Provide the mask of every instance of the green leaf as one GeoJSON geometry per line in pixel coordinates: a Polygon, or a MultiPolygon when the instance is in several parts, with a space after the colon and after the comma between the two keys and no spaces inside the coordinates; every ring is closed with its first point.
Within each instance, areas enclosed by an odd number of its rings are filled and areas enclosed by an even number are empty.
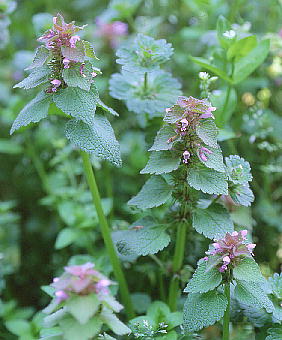
{"type": "Polygon", "coordinates": [[[78,41],[75,48],[67,47],[63,47],[61,48],[63,56],[63,57],[75,62],[84,62],[86,52],[84,46],[84,42],[80,41],[78,41]]]}
{"type": "Polygon", "coordinates": [[[221,194],[228,195],[228,186],[225,174],[214,170],[203,167],[193,167],[188,169],[187,181],[189,185],[197,190],[200,190],[205,193],[212,194],[221,194]]]}
{"type": "Polygon", "coordinates": [[[114,116],[119,116],[119,114],[114,110],[110,107],[109,107],[98,98],[96,103],[97,107],[99,107],[104,110],[104,111],[113,115],[114,116]]]}
{"type": "Polygon", "coordinates": [[[23,148],[14,140],[1,138],[0,141],[0,153],[9,154],[20,154],[23,152],[23,148]]]}
{"type": "Polygon", "coordinates": [[[61,230],[58,235],[56,239],[55,245],[55,249],[61,249],[73,243],[77,237],[77,231],[73,229],[68,228],[64,228],[66,229],[61,230]]]}
{"type": "Polygon", "coordinates": [[[123,230],[115,232],[115,241],[117,249],[122,255],[128,255],[135,254],[139,256],[145,256],[149,254],[154,254],[164,249],[170,242],[170,238],[166,231],[167,226],[163,225],[156,225],[156,223],[149,218],[142,218],[130,226],[128,230],[123,230]],[[138,229],[134,228],[138,225],[138,229]]]}
{"type": "Polygon", "coordinates": [[[219,146],[216,148],[208,147],[208,149],[213,153],[205,155],[207,156],[207,161],[203,161],[200,157],[199,155],[199,151],[198,150],[198,154],[199,160],[207,167],[216,170],[216,171],[225,173],[226,169],[224,164],[223,161],[223,157],[222,152],[219,146]]]}
{"type": "Polygon", "coordinates": [[[245,206],[250,206],[251,204],[254,200],[254,195],[248,184],[246,185],[242,185],[238,184],[240,185],[236,185],[230,188],[230,195],[234,202],[237,204],[245,206]]]}
{"type": "Polygon", "coordinates": [[[131,331],[126,325],[119,320],[113,312],[108,309],[104,308],[103,309],[100,315],[101,320],[106,323],[111,330],[116,334],[118,335],[122,335],[129,334],[131,331]]]}
{"type": "Polygon", "coordinates": [[[196,129],[196,133],[199,138],[207,145],[211,147],[216,148],[218,147],[217,140],[218,130],[213,120],[211,119],[202,119],[199,125],[197,125],[196,129]]]}
{"type": "Polygon", "coordinates": [[[237,60],[247,55],[251,50],[257,46],[257,41],[256,36],[248,36],[246,37],[241,39],[233,43],[230,47],[227,52],[227,59],[230,60],[234,58],[237,60]]]}
{"type": "Polygon", "coordinates": [[[245,56],[241,58],[234,64],[233,81],[234,85],[239,83],[249,76],[266,58],[269,52],[270,42],[269,40],[264,40],[258,44],[255,48],[250,51],[250,53],[245,56]]]}
{"type": "Polygon", "coordinates": [[[171,197],[172,191],[172,187],[160,176],[152,176],[144,185],[139,193],[128,202],[129,205],[134,205],[141,209],[151,208],[159,206],[163,204],[171,197]]]}
{"type": "Polygon", "coordinates": [[[249,162],[245,161],[244,159],[237,155],[229,155],[231,156],[225,158],[226,167],[226,171],[228,176],[228,179],[232,182],[236,184],[246,184],[253,179],[252,178],[251,170],[249,162]]]}
{"type": "Polygon", "coordinates": [[[64,339],[73,340],[88,340],[99,334],[100,331],[102,326],[102,321],[98,318],[93,318],[85,324],[81,324],[77,322],[74,318],[70,317],[65,318],[59,322],[61,328],[64,334],[64,339]]]}
{"type": "Polygon", "coordinates": [[[36,123],[40,121],[42,119],[47,117],[48,113],[49,106],[51,101],[51,96],[43,91],[42,91],[38,93],[38,95],[25,106],[14,121],[10,131],[10,135],[11,134],[16,130],[31,123],[36,123]]]}
{"type": "Polygon", "coordinates": [[[63,89],[53,94],[53,100],[57,107],[62,110],[66,114],[83,121],[83,122],[92,126],[94,123],[94,117],[96,108],[96,104],[97,100],[96,94],[91,91],[89,92],[85,91],[80,88],[76,87],[68,87],[65,89],[63,89]]]}
{"type": "Polygon", "coordinates": [[[269,335],[264,339],[267,340],[281,340],[282,338],[282,325],[281,325],[277,326],[278,327],[268,329],[268,333],[269,335]]]}
{"type": "Polygon", "coordinates": [[[159,151],[170,150],[173,146],[174,143],[172,142],[168,142],[168,141],[170,138],[175,136],[176,134],[172,126],[166,125],[159,130],[156,137],[155,138],[154,143],[150,149],[148,150],[151,151],[159,151]]]}
{"type": "Polygon", "coordinates": [[[184,292],[189,293],[204,293],[214,289],[219,286],[222,280],[222,276],[217,268],[214,267],[207,270],[207,263],[206,261],[202,261],[198,266],[192,277],[186,287],[184,291],[184,292]]]}
{"type": "Polygon", "coordinates": [[[41,84],[47,82],[48,82],[48,75],[50,74],[50,70],[48,66],[43,66],[38,68],[37,68],[30,73],[29,76],[24,79],[20,82],[18,84],[14,85],[14,88],[21,88],[28,89],[36,87],[41,84]]]}
{"type": "Polygon", "coordinates": [[[179,167],[181,159],[179,155],[177,153],[169,151],[156,151],[151,153],[150,157],[147,164],[144,169],[143,169],[139,172],[142,174],[154,174],[158,175],[160,174],[169,173],[175,170],[179,167]]]}
{"type": "Polygon", "coordinates": [[[82,40],[83,46],[84,46],[85,54],[88,58],[99,59],[96,56],[93,45],[89,42],[84,40],[82,40]]]}
{"type": "Polygon", "coordinates": [[[113,74],[110,80],[110,92],[111,96],[117,99],[125,101],[127,107],[129,111],[132,111],[138,114],[147,114],[151,117],[160,117],[164,115],[164,110],[174,104],[181,93],[180,88],[181,86],[178,80],[172,77],[170,73],[161,70],[158,70],[148,73],[147,80],[147,91],[144,90],[144,74],[139,75],[139,74],[124,71],[120,74],[113,74]]]}
{"type": "Polygon", "coordinates": [[[31,327],[28,321],[20,319],[12,319],[5,322],[5,324],[6,328],[13,334],[19,336],[23,336],[23,335],[31,330],[31,327]]]}
{"type": "Polygon", "coordinates": [[[237,96],[235,88],[228,89],[226,88],[213,93],[212,93],[210,98],[213,106],[217,107],[217,110],[215,112],[215,121],[217,126],[221,128],[229,121],[237,105],[237,96]],[[229,95],[228,100],[226,107],[225,108],[225,103],[228,95],[228,91],[229,91],[229,95]]]}
{"type": "Polygon", "coordinates": [[[86,324],[89,320],[98,310],[101,303],[97,296],[93,294],[89,294],[91,295],[81,296],[73,296],[71,299],[67,300],[66,307],[67,309],[76,320],[81,324],[86,324]]]}
{"type": "Polygon", "coordinates": [[[119,167],[122,163],[120,153],[120,149],[119,144],[116,139],[112,128],[110,124],[107,119],[103,116],[97,114],[94,118],[92,126],[90,126],[78,120],[72,120],[67,123],[66,128],[66,136],[70,141],[83,150],[89,153],[93,153],[98,158],[107,160],[119,167]]]}
{"type": "Polygon", "coordinates": [[[224,80],[230,83],[232,82],[232,79],[223,71],[215,66],[210,64],[209,61],[203,58],[198,57],[194,57],[190,56],[190,59],[197,64],[206,69],[212,72],[224,80]]]}
{"type": "Polygon", "coordinates": [[[221,46],[226,49],[229,47],[232,42],[229,38],[224,36],[223,34],[231,29],[231,24],[224,16],[220,15],[218,18],[217,23],[217,37],[219,41],[221,46]]]}
{"type": "Polygon", "coordinates": [[[224,237],[227,232],[231,233],[234,229],[233,223],[226,209],[222,205],[215,203],[204,209],[196,208],[192,216],[192,224],[196,231],[203,234],[205,236],[212,239],[220,238],[224,237]]]}
{"type": "Polygon", "coordinates": [[[233,270],[233,274],[235,279],[240,280],[242,280],[250,282],[264,282],[265,280],[261,273],[260,269],[258,265],[253,258],[249,257],[244,257],[246,258],[241,259],[239,263],[237,263],[233,270]]]}
{"type": "Polygon", "coordinates": [[[180,120],[181,118],[184,114],[184,109],[182,108],[178,105],[174,105],[166,111],[165,116],[163,120],[168,123],[171,124],[173,124],[180,120]]]}
{"type": "Polygon", "coordinates": [[[227,306],[227,300],[224,294],[218,292],[214,290],[203,294],[197,293],[191,293],[189,294],[184,306],[184,327],[185,331],[191,332],[198,331],[205,327],[212,325],[217,321],[219,321],[223,316],[227,306]]]}
{"type": "MultiPolygon", "coordinates": [[[[50,314],[44,318],[44,323],[43,321],[44,327],[52,327],[58,324],[58,322],[64,318],[67,313],[67,312],[66,308],[61,308],[50,314]]],[[[55,310],[57,307],[59,303],[58,302],[56,299],[53,299],[53,300],[43,311],[45,314],[51,310],[55,310]],[[47,308],[47,312],[46,311],[47,308]]]]}
{"type": "Polygon", "coordinates": [[[29,70],[31,69],[40,67],[44,65],[44,64],[47,60],[49,56],[49,51],[45,46],[41,46],[37,48],[35,54],[32,64],[24,70],[29,70]]]}
{"type": "Polygon", "coordinates": [[[236,280],[237,285],[236,286],[234,291],[234,295],[237,300],[247,305],[251,305],[260,308],[265,308],[267,312],[271,313],[272,312],[274,308],[273,304],[269,298],[268,297],[266,293],[262,288],[260,284],[254,282],[250,282],[241,280],[236,280]]]}
{"type": "Polygon", "coordinates": [[[65,82],[68,86],[73,87],[78,87],[88,92],[90,91],[91,83],[93,82],[92,71],[93,71],[90,62],[86,62],[84,67],[83,70],[83,76],[80,72],[80,65],[74,65],[69,68],[63,69],[62,75],[65,82]]]}

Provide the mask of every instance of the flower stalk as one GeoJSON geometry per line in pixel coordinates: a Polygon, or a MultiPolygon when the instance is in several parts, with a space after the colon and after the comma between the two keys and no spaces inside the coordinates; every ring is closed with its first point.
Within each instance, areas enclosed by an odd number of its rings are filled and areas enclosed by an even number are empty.
{"type": "Polygon", "coordinates": [[[224,314],[223,321],[223,335],[222,339],[225,340],[229,340],[229,331],[230,313],[230,282],[226,282],[228,283],[225,283],[224,292],[228,302],[226,310],[224,314]]]}

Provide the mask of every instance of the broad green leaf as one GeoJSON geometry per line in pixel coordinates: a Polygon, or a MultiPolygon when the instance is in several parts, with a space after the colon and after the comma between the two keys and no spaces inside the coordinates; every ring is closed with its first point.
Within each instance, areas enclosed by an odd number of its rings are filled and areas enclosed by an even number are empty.
{"type": "Polygon", "coordinates": [[[100,315],[100,319],[105,323],[106,323],[109,328],[116,334],[118,335],[122,335],[129,334],[131,331],[126,325],[119,320],[113,312],[108,309],[104,308],[103,309],[100,315]]]}
{"type": "Polygon", "coordinates": [[[211,119],[202,119],[199,124],[196,128],[196,133],[199,138],[207,145],[211,147],[216,148],[218,147],[217,140],[218,130],[213,120],[211,119]]]}
{"type": "Polygon", "coordinates": [[[180,120],[184,113],[184,109],[182,108],[178,105],[174,105],[166,111],[165,116],[163,120],[167,123],[171,124],[175,123],[180,120]]]}
{"type": "Polygon", "coordinates": [[[43,66],[43,65],[47,60],[49,56],[49,51],[45,46],[41,46],[37,48],[35,54],[32,64],[28,67],[27,66],[26,70],[29,70],[34,68],[37,68],[43,66]]]}
{"type": "Polygon", "coordinates": [[[153,151],[150,155],[148,162],[144,169],[143,169],[139,172],[142,174],[155,174],[157,175],[162,174],[169,173],[175,170],[177,170],[180,164],[181,160],[180,156],[176,153],[171,151],[153,151]]]}
{"type": "Polygon", "coordinates": [[[278,327],[268,329],[268,333],[269,335],[264,339],[267,340],[281,340],[282,338],[282,325],[276,326],[278,327]]]}
{"type": "Polygon", "coordinates": [[[204,293],[214,289],[219,286],[222,280],[222,276],[218,269],[218,268],[213,267],[208,270],[207,267],[207,263],[206,261],[202,261],[198,266],[192,277],[186,287],[184,291],[184,292],[189,293],[204,293]]]}
{"type": "Polygon", "coordinates": [[[213,106],[217,107],[217,110],[215,112],[215,121],[217,126],[221,128],[229,121],[237,105],[237,96],[235,88],[231,88],[231,89],[224,88],[214,93],[212,93],[210,98],[213,106]],[[226,99],[227,101],[227,105],[225,106],[226,99]],[[227,100],[227,96],[228,96],[228,100],[227,100]],[[229,91],[229,96],[228,94],[229,91]]]}
{"type": "Polygon", "coordinates": [[[238,84],[239,83],[249,76],[259,65],[263,63],[263,62],[266,58],[269,52],[270,41],[268,40],[263,40],[253,49],[250,52],[250,53],[236,61],[234,67],[233,77],[232,79],[234,84],[238,84]]]}
{"type": "Polygon", "coordinates": [[[225,173],[226,169],[224,164],[223,161],[223,157],[222,152],[220,147],[219,146],[216,148],[208,147],[208,149],[213,153],[209,154],[206,154],[207,160],[205,161],[201,159],[199,155],[199,150],[198,152],[198,156],[200,161],[207,167],[215,170],[219,172],[225,173]]]}
{"type": "Polygon", "coordinates": [[[31,123],[36,123],[40,121],[42,119],[47,117],[48,113],[49,106],[51,102],[51,96],[43,91],[42,91],[38,93],[38,95],[25,106],[14,121],[10,131],[10,134],[14,133],[13,132],[21,127],[29,125],[31,123]]]}
{"type": "Polygon", "coordinates": [[[278,273],[274,273],[273,276],[268,279],[268,282],[271,287],[272,291],[272,295],[273,293],[277,298],[278,300],[282,300],[282,273],[280,273],[280,276],[278,273]]]}
{"type": "Polygon", "coordinates": [[[71,87],[78,87],[88,92],[90,91],[91,84],[93,80],[92,73],[92,67],[90,63],[91,62],[86,62],[84,67],[83,70],[83,74],[81,74],[80,69],[80,65],[74,65],[69,68],[64,69],[62,73],[63,78],[66,84],[71,87]]]}
{"type": "Polygon", "coordinates": [[[257,41],[256,36],[248,36],[246,37],[241,39],[233,43],[230,47],[227,52],[227,56],[228,60],[231,60],[232,58],[236,58],[236,61],[237,60],[247,55],[251,50],[257,46],[257,41]]]}
{"type": "Polygon", "coordinates": [[[81,296],[73,296],[71,299],[67,300],[66,307],[67,309],[77,321],[81,324],[86,324],[90,319],[98,310],[101,303],[97,296],[93,294],[89,294],[91,295],[81,296]]]}
{"type": "Polygon", "coordinates": [[[144,185],[139,193],[128,202],[129,205],[134,205],[141,209],[151,208],[159,206],[163,204],[171,197],[172,191],[172,187],[160,176],[152,176],[144,185]]]}
{"type": "Polygon", "coordinates": [[[168,142],[170,138],[175,136],[176,134],[172,126],[166,125],[159,130],[152,146],[149,150],[150,151],[159,151],[170,150],[173,146],[173,142],[168,142]]]}
{"type": "Polygon", "coordinates": [[[229,38],[224,36],[223,34],[231,29],[231,24],[224,16],[220,15],[218,18],[217,23],[217,37],[219,41],[221,46],[226,49],[229,47],[232,42],[229,38]]]}
{"type": "Polygon", "coordinates": [[[166,231],[167,226],[161,225],[156,225],[156,223],[150,219],[142,218],[144,219],[139,220],[131,226],[130,226],[128,230],[122,230],[115,233],[115,239],[117,250],[123,255],[128,255],[135,254],[139,256],[145,256],[149,254],[154,254],[160,251],[166,247],[170,242],[170,238],[166,231]]]}
{"type": "Polygon", "coordinates": [[[223,316],[227,306],[227,300],[224,294],[218,292],[214,290],[203,294],[197,293],[190,293],[184,305],[184,327],[185,331],[191,332],[198,331],[205,327],[212,325],[217,321],[219,321],[223,316]]]}
{"type": "Polygon", "coordinates": [[[264,308],[259,308],[255,306],[251,305],[247,305],[241,302],[239,304],[236,300],[232,300],[233,304],[238,304],[240,309],[242,309],[244,316],[246,316],[247,320],[254,326],[258,328],[262,327],[266,324],[271,322],[271,314],[267,313],[264,308]]]}
{"type": "Polygon", "coordinates": [[[5,323],[6,328],[13,334],[18,336],[22,336],[23,335],[31,330],[31,326],[29,322],[25,320],[21,319],[10,319],[12,320],[7,320],[5,323]]]}
{"type": "Polygon", "coordinates": [[[236,184],[246,184],[253,179],[252,178],[251,170],[249,162],[245,161],[244,159],[237,155],[229,155],[231,156],[225,158],[226,168],[227,175],[229,180],[236,184]]]}
{"type": "Polygon", "coordinates": [[[196,208],[192,216],[192,224],[196,231],[211,239],[224,237],[227,232],[231,233],[234,229],[233,223],[231,219],[227,210],[221,205],[216,202],[205,209],[196,208]]]}
{"type": "Polygon", "coordinates": [[[271,313],[272,312],[274,308],[273,304],[259,283],[251,282],[240,280],[236,280],[237,285],[236,286],[234,291],[234,295],[237,300],[247,305],[251,305],[260,308],[265,308],[267,312],[271,313]]]}
{"type": "Polygon", "coordinates": [[[76,44],[76,48],[67,47],[63,47],[61,48],[63,56],[68,59],[72,61],[79,62],[84,62],[85,57],[86,53],[84,46],[84,44],[82,41],[78,41],[76,44]]]}
{"type": "Polygon", "coordinates": [[[119,114],[114,110],[110,107],[109,107],[98,98],[96,103],[97,107],[99,107],[105,111],[106,112],[111,114],[115,116],[119,116],[119,114]]]}
{"type": "Polygon", "coordinates": [[[67,123],[66,128],[66,136],[70,141],[83,150],[89,153],[93,153],[98,158],[107,160],[117,166],[121,166],[122,161],[121,160],[119,143],[117,141],[115,137],[114,132],[110,124],[107,119],[103,116],[97,114],[94,118],[92,126],[86,124],[79,120],[72,120],[67,123]]]}
{"type": "Polygon", "coordinates": [[[105,305],[105,306],[113,311],[118,313],[119,312],[123,309],[123,307],[112,295],[108,294],[109,295],[104,295],[102,301],[103,305],[105,305]]]}
{"type": "Polygon", "coordinates": [[[207,168],[203,167],[190,167],[188,171],[187,181],[189,185],[197,190],[200,190],[205,193],[212,194],[221,194],[228,195],[228,186],[226,176],[224,173],[218,172],[212,169],[207,168]]]}
{"type": "Polygon", "coordinates": [[[247,185],[243,185],[239,184],[232,187],[230,189],[230,195],[234,202],[237,204],[245,206],[250,206],[251,204],[254,200],[254,195],[248,184],[247,185]]]}
{"type": "Polygon", "coordinates": [[[93,318],[90,320],[85,324],[81,324],[77,322],[74,318],[69,316],[60,321],[59,323],[64,335],[63,338],[69,340],[88,340],[93,338],[93,337],[98,335],[101,329],[103,322],[98,318],[93,318]]]}
{"type": "Polygon", "coordinates": [[[55,245],[55,249],[61,249],[73,243],[77,237],[77,231],[73,229],[69,228],[64,228],[66,229],[61,230],[58,235],[56,239],[55,245]]]}
{"type": "Polygon", "coordinates": [[[54,94],[53,95],[53,100],[57,107],[67,114],[82,121],[87,124],[92,126],[94,123],[94,116],[95,114],[97,97],[96,97],[95,93],[85,91],[78,87],[68,87],[65,89],[63,89],[54,94]]]}
{"type": "Polygon", "coordinates": [[[28,89],[36,87],[41,84],[44,83],[48,82],[48,75],[50,74],[50,70],[48,66],[43,66],[33,70],[29,75],[29,76],[24,79],[20,82],[18,84],[14,85],[14,88],[21,88],[28,89]]]}
{"type": "Polygon", "coordinates": [[[89,58],[91,58],[98,59],[95,54],[94,48],[90,42],[83,40],[82,41],[84,47],[85,53],[85,55],[89,58]]]}
{"type": "MultiPolygon", "coordinates": [[[[63,318],[64,318],[67,313],[67,312],[66,308],[61,308],[59,309],[51,314],[50,314],[44,318],[44,327],[52,327],[58,324],[59,321],[63,318]]],[[[50,309],[46,311],[48,312],[53,309],[54,310],[52,304],[54,304],[55,309],[58,305],[59,304],[57,300],[55,298],[50,304],[50,305],[46,307],[43,311],[45,314],[46,310],[46,309],[50,309]],[[52,305],[52,308],[49,307],[51,307],[52,305]]]]}
{"type": "Polygon", "coordinates": [[[235,279],[240,280],[242,280],[250,282],[264,282],[265,280],[261,273],[260,269],[258,265],[253,258],[248,257],[244,257],[246,258],[241,259],[239,263],[237,263],[233,270],[233,274],[235,279]]]}
{"type": "Polygon", "coordinates": [[[232,82],[232,80],[224,71],[217,67],[213,65],[211,65],[209,61],[203,58],[198,57],[194,57],[190,56],[190,59],[197,64],[206,69],[212,72],[217,75],[224,80],[230,83],[232,82]]]}

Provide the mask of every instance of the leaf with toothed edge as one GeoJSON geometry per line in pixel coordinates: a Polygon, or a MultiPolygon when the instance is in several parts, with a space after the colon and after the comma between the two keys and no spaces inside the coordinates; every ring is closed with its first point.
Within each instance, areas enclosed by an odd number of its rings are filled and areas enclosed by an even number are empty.
{"type": "Polygon", "coordinates": [[[66,136],[70,141],[83,150],[89,153],[92,153],[99,158],[107,160],[119,167],[120,167],[122,163],[121,159],[119,143],[117,141],[115,137],[114,132],[108,120],[103,116],[97,114],[94,118],[91,126],[87,124],[82,121],[74,119],[67,122],[66,127],[66,136]]]}
{"type": "Polygon", "coordinates": [[[170,151],[155,151],[151,153],[151,154],[147,164],[145,168],[140,171],[141,174],[155,174],[157,175],[162,174],[169,173],[175,170],[179,167],[181,159],[180,156],[170,151]]]}
{"type": "MultiPolygon", "coordinates": [[[[170,138],[174,137],[176,135],[175,131],[172,126],[166,125],[159,130],[152,146],[149,150],[150,151],[159,151],[170,150],[173,146],[173,140],[172,142],[168,142],[170,138]]],[[[179,140],[179,138],[175,139],[178,140],[179,140]]]]}
{"type": "Polygon", "coordinates": [[[245,257],[237,264],[236,265],[233,270],[233,274],[235,279],[242,280],[250,282],[264,282],[265,280],[261,273],[261,272],[258,265],[253,258],[249,257],[245,257]]]}
{"type": "Polygon", "coordinates": [[[48,49],[44,46],[41,46],[37,48],[35,54],[32,64],[24,70],[32,70],[30,69],[41,67],[46,62],[48,58],[50,53],[48,49]]]}
{"type": "Polygon", "coordinates": [[[13,123],[12,128],[11,126],[10,134],[14,133],[13,132],[21,127],[29,125],[31,123],[36,123],[40,121],[42,119],[47,117],[48,113],[49,106],[51,102],[51,95],[47,94],[43,91],[41,91],[40,93],[23,108],[13,123]]]}
{"type": "Polygon", "coordinates": [[[49,81],[48,77],[50,73],[50,70],[48,66],[44,66],[36,68],[29,74],[29,76],[24,79],[20,82],[15,85],[14,84],[14,88],[21,88],[28,89],[36,87],[41,84],[43,83],[47,83],[49,81]]]}
{"type": "Polygon", "coordinates": [[[219,172],[225,172],[226,170],[226,168],[223,162],[223,157],[222,152],[219,146],[217,148],[209,147],[206,148],[212,152],[210,154],[206,153],[205,154],[207,158],[207,160],[206,161],[202,160],[199,154],[199,150],[197,151],[199,159],[206,167],[213,169],[219,172]]]}
{"type": "Polygon", "coordinates": [[[216,148],[218,147],[217,140],[218,130],[213,120],[211,119],[202,119],[199,124],[196,128],[196,133],[199,138],[207,145],[211,147],[216,148]]]}
{"type": "Polygon", "coordinates": [[[71,87],[78,87],[85,91],[89,92],[91,87],[91,83],[93,82],[92,72],[93,72],[92,66],[90,62],[86,62],[81,75],[80,66],[78,65],[74,65],[69,68],[64,69],[62,73],[63,78],[66,84],[71,87]]]}

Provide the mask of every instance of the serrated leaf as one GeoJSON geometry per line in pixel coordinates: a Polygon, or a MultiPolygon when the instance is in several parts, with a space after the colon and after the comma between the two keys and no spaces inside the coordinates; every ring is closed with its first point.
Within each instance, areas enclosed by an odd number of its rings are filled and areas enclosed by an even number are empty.
{"type": "Polygon", "coordinates": [[[67,300],[66,307],[67,309],[74,318],[81,324],[86,324],[89,320],[98,310],[101,303],[96,295],[92,294],[84,296],[74,296],[70,299],[67,300]]]}
{"type": "Polygon", "coordinates": [[[21,127],[29,125],[31,123],[36,123],[40,121],[42,119],[47,117],[48,113],[49,106],[51,102],[51,96],[43,91],[40,91],[37,96],[28,103],[21,111],[13,123],[12,128],[11,126],[10,134],[14,133],[13,132],[21,127]]]}
{"type": "Polygon", "coordinates": [[[82,121],[87,124],[92,126],[94,123],[94,119],[96,107],[96,97],[95,93],[85,91],[80,88],[76,87],[76,88],[72,87],[68,87],[65,89],[60,90],[58,93],[53,94],[53,100],[57,107],[67,114],[82,121]]]}
{"type": "Polygon", "coordinates": [[[174,143],[172,142],[168,142],[170,138],[175,136],[176,134],[172,126],[166,125],[159,130],[152,146],[149,150],[150,151],[159,151],[170,150],[173,146],[174,143]]]}
{"type": "Polygon", "coordinates": [[[198,266],[192,277],[184,290],[184,292],[189,293],[204,293],[214,289],[219,286],[222,280],[222,276],[218,269],[214,267],[209,269],[208,271],[207,266],[207,262],[203,260],[198,266]]]}
{"type": "MultiPolygon", "coordinates": [[[[58,324],[59,321],[63,318],[64,318],[67,313],[67,312],[66,308],[61,308],[59,309],[53,313],[49,315],[44,318],[44,327],[52,327],[58,324]]],[[[56,305],[58,305],[58,303],[56,300],[56,305]]]]}
{"type": "Polygon", "coordinates": [[[85,56],[85,52],[84,45],[82,41],[78,41],[75,48],[67,47],[63,47],[61,48],[63,56],[63,57],[75,62],[84,62],[85,56]]]}
{"type": "Polygon", "coordinates": [[[196,128],[196,133],[199,138],[207,145],[211,147],[217,148],[218,147],[217,140],[218,130],[213,120],[209,119],[202,119],[196,128]]]}
{"type": "Polygon", "coordinates": [[[126,325],[119,320],[113,312],[108,309],[104,308],[103,309],[100,315],[101,320],[106,323],[111,330],[116,334],[118,335],[122,335],[129,334],[131,331],[126,325]]]}
{"type": "Polygon", "coordinates": [[[190,293],[184,305],[184,329],[189,332],[199,331],[203,328],[214,324],[215,322],[220,320],[223,316],[227,306],[227,300],[224,294],[218,292],[214,290],[203,294],[197,293],[190,293]]]}
{"type": "Polygon", "coordinates": [[[152,152],[150,156],[147,164],[144,169],[143,169],[139,172],[142,174],[155,174],[157,175],[162,174],[169,173],[175,170],[179,167],[181,160],[180,156],[177,153],[169,151],[154,151],[156,152],[152,152]]]}
{"type": "Polygon", "coordinates": [[[115,137],[114,132],[108,120],[103,116],[97,114],[94,118],[92,126],[88,125],[83,122],[79,120],[71,120],[67,122],[66,129],[66,136],[70,141],[83,150],[89,153],[93,153],[98,158],[107,160],[117,166],[121,166],[122,161],[121,160],[119,143],[117,141],[115,137]]]}
{"type": "Polygon", "coordinates": [[[184,113],[184,109],[182,108],[178,105],[174,105],[168,110],[166,110],[165,116],[163,120],[168,123],[171,124],[175,123],[180,120],[184,113]]]}
{"type": "Polygon", "coordinates": [[[221,205],[217,203],[215,203],[204,209],[196,208],[192,215],[192,224],[196,231],[203,234],[205,236],[212,239],[220,238],[224,237],[227,232],[231,233],[234,229],[233,223],[227,210],[221,205]]]}
{"type": "Polygon", "coordinates": [[[20,82],[18,84],[14,85],[14,88],[21,88],[28,89],[33,88],[43,83],[48,82],[48,77],[50,73],[50,70],[48,66],[43,66],[35,69],[29,74],[29,76],[24,79],[20,82]]]}
{"type": "Polygon", "coordinates": [[[247,305],[243,303],[239,303],[240,308],[242,309],[243,313],[247,318],[250,323],[256,327],[260,328],[261,327],[270,322],[271,322],[271,318],[270,314],[265,311],[265,309],[256,307],[251,305],[247,305]]]}
{"type": "Polygon", "coordinates": [[[234,295],[237,300],[247,305],[250,305],[255,306],[259,308],[265,308],[267,312],[271,313],[272,312],[274,308],[273,304],[265,292],[262,288],[260,284],[254,282],[250,282],[241,280],[236,280],[237,285],[236,286],[234,291],[234,295]]]}
{"type": "Polygon", "coordinates": [[[253,179],[252,178],[251,170],[249,162],[245,161],[244,159],[237,155],[229,155],[231,156],[225,158],[226,167],[226,171],[228,176],[228,179],[234,183],[235,184],[246,184],[253,179]]]}
{"type": "Polygon", "coordinates": [[[97,107],[99,107],[104,110],[104,111],[113,115],[114,116],[119,116],[119,114],[114,110],[110,107],[109,107],[98,98],[96,103],[97,107]]]}
{"type": "Polygon", "coordinates": [[[277,326],[278,327],[268,329],[268,333],[269,335],[264,339],[267,340],[281,340],[282,338],[282,325],[281,325],[277,326]]]}
{"type": "Polygon", "coordinates": [[[269,40],[263,40],[245,56],[236,61],[234,65],[234,70],[232,79],[234,84],[238,84],[239,83],[249,76],[266,58],[269,52],[270,42],[269,40]]]}
{"type": "Polygon", "coordinates": [[[91,85],[93,81],[92,72],[92,67],[90,63],[86,62],[84,67],[83,70],[83,76],[80,72],[80,65],[74,65],[69,68],[63,69],[62,75],[65,82],[68,86],[73,87],[78,87],[86,91],[90,91],[91,85]]]}
{"type": "Polygon", "coordinates": [[[198,152],[198,156],[200,161],[207,167],[215,170],[219,172],[225,172],[226,170],[225,166],[223,162],[223,157],[222,152],[220,147],[219,146],[216,148],[208,147],[208,149],[213,153],[209,154],[206,154],[207,159],[206,161],[202,160],[200,156],[199,155],[199,150],[198,152]]]}
{"type": "Polygon", "coordinates": [[[202,167],[193,167],[188,169],[187,181],[189,185],[197,190],[200,190],[205,193],[212,194],[221,194],[228,195],[228,185],[225,174],[220,172],[215,171],[215,170],[202,167]]]}
{"type": "Polygon", "coordinates": [[[67,317],[62,320],[59,323],[64,335],[64,339],[73,340],[88,340],[99,334],[100,331],[103,323],[102,322],[99,318],[93,318],[90,320],[85,324],[79,324],[74,318],[70,317],[67,317]]]}
{"type": "Polygon", "coordinates": [[[29,70],[35,68],[41,67],[47,60],[49,56],[49,51],[45,46],[41,46],[37,48],[35,54],[32,64],[24,70],[29,70]]]}
{"type": "Polygon", "coordinates": [[[84,40],[82,40],[83,46],[84,46],[85,54],[85,55],[90,58],[99,59],[96,56],[93,45],[89,42],[84,40]]]}
{"type": "Polygon", "coordinates": [[[248,257],[244,257],[246,258],[241,259],[239,263],[237,263],[233,270],[234,279],[247,281],[250,282],[264,282],[265,280],[261,273],[261,272],[258,265],[253,258],[248,257]]]}
{"type": "Polygon", "coordinates": [[[58,235],[56,239],[55,245],[55,249],[61,249],[73,243],[77,236],[77,231],[73,229],[68,228],[64,228],[66,229],[61,230],[58,235]]]}
{"type": "Polygon", "coordinates": [[[152,176],[144,185],[138,194],[129,201],[128,204],[136,206],[141,209],[151,208],[159,206],[163,204],[171,197],[172,191],[172,187],[160,176],[152,176]]]}
{"type": "Polygon", "coordinates": [[[234,202],[237,204],[245,206],[250,206],[251,204],[254,200],[254,195],[248,184],[246,185],[236,185],[236,186],[231,188],[230,191],[230,195],[234,202]]]}
{"type": "Polygon", "coordinates": [[[170,242],[170,238],[166,231],[167,227],[164,225],[156,225],[156,223],[150,219],[144,218],[137,221],[137,222],[130,226],[128,230],[122,230],[117,232],[115,236],[115,240],[117,249],[122,255],[128,255],[135,254],[139,256],[145,256],[149,254],[154,254],[160,251],[166,247],[170,242]],[[134,228],[138,225],[138,229],[134,228]]]}

